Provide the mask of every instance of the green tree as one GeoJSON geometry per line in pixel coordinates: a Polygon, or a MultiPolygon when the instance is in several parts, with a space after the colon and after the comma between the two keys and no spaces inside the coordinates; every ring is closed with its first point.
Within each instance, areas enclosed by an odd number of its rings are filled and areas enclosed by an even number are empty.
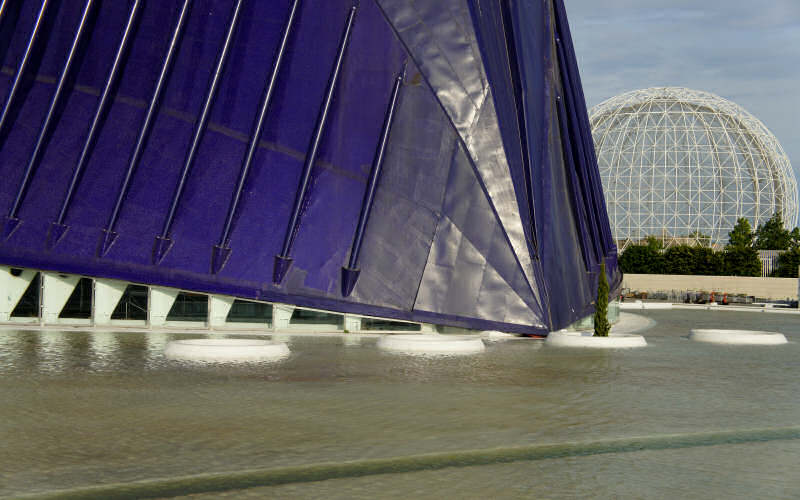
{"type": "Polygon", "coordinates": [[[795,248],[800,247],[800,228],[795,227],[791,232],[790,235],[790,245],[789,245],[791,249],[795,248]]]}
{"type": "Polygon", "coordinates": [[[700,275],[709,275],[716,276],[723,275],[725,271],[724,262],[724,254],[721,252],[715,252],[712,248],[704,247],[693,247],[694,259],[694,269],[693,274],[700,275]]]}
{"type": "Polygon", "coordinates": [[[607,337],[610,330],[610,325],[608,321],[608,303],[609,287],[606,275],[605,263],[601,263],[600,274],[598,280],[598,288],[594,319],[594,336],[607,337]]]}
{"type": "Polygon", "coordinates": [[[772,274],[773,277],[798,278],[798,266],[800,266],[800,246],[795,246],[779,256],[778,263],[772,274]]]}
{"type": "Polygon", "coordinates": [[[749,221],[745,218],[739,218],[736,223],[731,232],[729,232],[729,242],[727,246],[744,247],[753,247],[754,237],[749,221]]]}
{"type": "Polygon", "coordinates": [[[659,251],[663,250],[663,240],[651,235],[646,237],[645,241],[645,245],[649,248],[653,250],[659,251]]]}
{"type": "Polygon", "coordinates": [[[756,239],[755,248],[765,250],[789,250],[791,242],[791,233],[784,227],[780,211],[776,211],[768,221],[758,227],[755,233],[756,239]]]}
{"type": "Polygon", "coordinates": [[[619,258],[619,265],[620,269],[623,273],[638,274],[658,274],[663,273],[663,265],[664,259],[660,250],[650,245],[632,245],[623,251],[619,258]]]}
{"type": "Polygon", "coordinates": [[[669,274],[686,275],[695,274],[695,257],[694,248],[685,244],[671,246],[663,253],[664,263],[664,273],[669,274]]]}
{"type": "Polygon", "coordinates": [[[735,226],[729,234],[729,242],[724,251],[725,274],[735,276],[760,276],[760,270],[761,266],[757,251],[754,246],[754,237],[748,220],[744,218],[739,218],[735,226]]]}

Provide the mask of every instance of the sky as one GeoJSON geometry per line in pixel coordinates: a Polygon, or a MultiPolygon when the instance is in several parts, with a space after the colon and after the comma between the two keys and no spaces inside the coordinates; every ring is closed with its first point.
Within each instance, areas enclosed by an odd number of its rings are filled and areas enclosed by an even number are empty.
{"type": "Polygon", "coordinates": [[[800,0],[564,0],[566,6],[588,108],[626,91],[656,86],[680,86],[710,92],[735,102],[759,119],[773,132],[785,150],[800,180],[800,31],[800,0]]]}

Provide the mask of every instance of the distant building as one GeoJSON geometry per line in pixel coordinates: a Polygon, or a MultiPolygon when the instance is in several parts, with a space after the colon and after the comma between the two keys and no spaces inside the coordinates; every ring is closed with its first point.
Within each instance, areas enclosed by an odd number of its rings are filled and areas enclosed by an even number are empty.
{"type": "Polygon", "coordinates": [[[797,225],[798,207],[797,182],[788,158],[775,137],[759,120],[736,104],[710,93],[675,87],[659,87],[629,92],[612,98],[592,108],[590,118],[611,226],[620,249],[652,235],[662,240],[666,246],[681,243],[694,243],[719,247],[727,242],[729,232],[739,217],[747,218],[754,229],[778,211],[782,213],[785,227],[792,228],[797,225]]]}

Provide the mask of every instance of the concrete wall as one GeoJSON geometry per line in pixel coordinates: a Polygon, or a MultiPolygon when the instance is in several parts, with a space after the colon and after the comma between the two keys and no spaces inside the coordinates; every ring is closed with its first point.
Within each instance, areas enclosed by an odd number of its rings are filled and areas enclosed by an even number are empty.
{"type": "Polygon", "coordinates": [[[731,294],[745,294],[761,298],[777,300],[788,298],[794,300],[798,298],[798,279],[792,278],[746,277],[720,276],[674,275],[637,274],[624,274],[622,287],[637,291],[643,291],[650,292],[676,290],[685,291],[705,291],[723,292],[731,294]]]}

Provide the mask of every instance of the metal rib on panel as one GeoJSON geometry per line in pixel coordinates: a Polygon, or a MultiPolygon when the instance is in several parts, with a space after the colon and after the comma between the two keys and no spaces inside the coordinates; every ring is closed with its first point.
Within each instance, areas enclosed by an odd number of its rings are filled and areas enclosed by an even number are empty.
{"type": "Polygon", "coordinates": [[[105,256],[118,237],[115,228],[122,206],[135,170],[140,160],[165,88],[171,66],[173,62],[188,19],[192,0],[184,0],[170,40],[169,45],[162,64],[158,79],[151,98],[126,170],[116,200],[114,207],[101,237],[99,256],[105,256]]]}
{"type": "Polygon", "coordinates": [[[43,0],[40,9],[28,40],[24,54],[20,63],[16,71],[15,77],[5,101],[2,112],[0,115],[0,135],[3,132],[7,125],[11,109],[20,86],[24,75],[34,50],[34,46],[44,23],[44,19],[47,9],[50,0],[43,0]]]}
{"type": "Polygon", "coordinates": [[[173,244],[170,234],[171,227],[187,181],[190,170],[193,164],[200,145],[201,140],[205,132],[224,68],[229,56],[233,38],[239,21],[243,0],[237,0],[232,12],[223,44],[218,56],[214,71],[206,93],[202,110],[194,126],[194,134],[182,168],[178,184],[172,197],[171,204],[160,235],[156,237],[153,252],[153,261],[156,265],[161,262],[173,244]]]}
{"type": "Polygon", "coordinates": [[[350,252],[348,264],[342,267],[341,287],[342,295],[346,297],[350,295],[358,279],[360,272],[358,265],[359,256],[365,230],[372,207],[389,136],[402,83],[406,73],[405,66],[395,79],[385,117],[379,141],[371,168],[361,208],[357,226],[350,252]]]}
{"type": "Polygon", "coordinates": [[[89,159],[93,145],[100,131],[100,124],[111,102],[111,92],[115,82],[121,70],[121,62],[127,49],[142,1],[134,0],[119,44],[94,115],[81,151],[79,159],[75,167],[66,193],[61,205],[57,218],[51,225],[48,244],[51,248],[57,244],[69,228],[64,223],[69,207],[85,166],[89,159]]]}
{"type": "Polygon", "coordinates": [[[579,237],[579,241],[581,248],[586,272],[592,269],[592,261],[589,248],[587,248],[587,241],[590,237],[586,224],[586,208],[583,202],[583,197],[579,180],[578,181],[575,165],[575,160],[569,134],[568,121],[564,107],[564,99],[560,96],[556,96],[557,103],[558,119],[562,145],[562,152],[566,169],[568,172],[569,183],[571,187],[573,206],[578,215],[575,219],[578,227],[579,237]]]}
{"type": "Polygon", "coordinates": [[[339,45],[336,59],[330,75],[323,102],[320,109],[306,156],[297,190],[293,207],[289,222],[287,226],[280,255],[275,256],[273,272],[273,282],[277,284],[281,283],[291,265],[293,260],[290,256],[291,249],[298,224],[301,210],[311,175],[312,168],[317,156],[321,139],[326,123],[344,58],[350,39],[354,20],[358,7],[354,4],[349,11],[339,45]]]}
{"type": "Polygon", "coordinates": [[[257,115],[250,134],[246,153],[243,159],[234,193],[227,213],[225,222],[217,245],[213,246],[211,268],[212,273],[217,273],[222,269],[230,256],[231,250],[228,241],[237,209],[245,182],[256,153],[263,130],[267,114],[276,86],[278,77],[288,42],[296,17],[301,0],[293,0],[281,38],[274,57],[272,70],[269,74],[257,115]]]}
{"type": "MultiPolygon", "coordinates": [[[[62,69],[44,121],[41,126],[35,145],[24,171],[13,202],[8,212],[5,230],[5,238],[9,237],[21,222],[18,214],[33,173],[44,153],[48,136],[55,123],[56,110],[61,102],[68,77],[73,66],[79,46],[85,31],[88,19],[94,4],[94,0],[87,0],[85,4],[81,19],[73,40],[66,60],[62,69]]],[[[42,6],[39,19],[29,42],[29,48],[32,48],[34,39],[38,30],[45,7],[46,1],[42,6]]],[[[28,55],[27,51],[23,63],[27,61],[28,55]]],[[[22,70],[17,77],[21,77],[22,70]]],[[[9,103],[14,96],[10,96],[9,103]]]]}

